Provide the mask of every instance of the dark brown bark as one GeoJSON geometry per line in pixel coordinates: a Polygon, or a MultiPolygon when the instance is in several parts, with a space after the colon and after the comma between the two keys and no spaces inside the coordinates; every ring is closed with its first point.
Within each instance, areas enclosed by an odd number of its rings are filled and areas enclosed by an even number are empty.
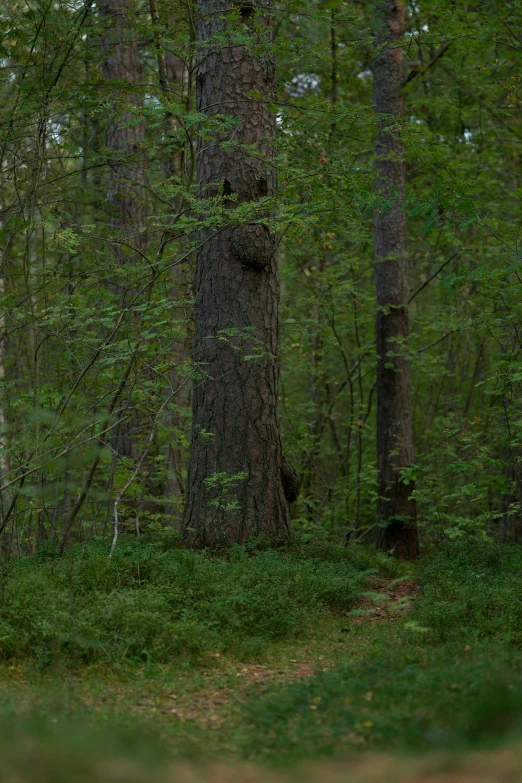
{"type": "Polygon", "coordinates": [[[380,130],[376,142],[376,191],[382,201],[375,214],[374,230],[375,246],[375,277],[377,301],[376,330],[377,370],[376,394],[377,398],[377,441],[378,473],[377,546],[405,559],[415,559],[418,554],[418,538],[415,501],[411,499],[412,484],[406,485],[401,479],[401,471],[413,463],[413,451],[410,394],[410,367],[407,355],[407,344],[409,332],[408,309],[408,263],[406,249],[405,186],[404,149],[399,137],[398,125],[404,113],[404,101],[401,90],[403,82],[403,55],[400,43],[404,33],[404,4],[396,0],[376,0],[375,20],[377,49],[373,64],[373,97],[380,130]]]}
{"type": "Polygon", "coordinates": [[[197,175],[201,197],[224,195],[223,225],[217,229],[205,228],[200,232],[196,274],[195,363],[202,377],[193,383],[193,425],[186,504],[183,527],[187,541],[202,546],[241,542],[260,533],[272,538],[289,532],[289,517],[281,473],[282,456],[277,391],[278,384],[277,363],[279,281],[275,240],[256,212],[256,202],[275,193],[276,181],[272,160],[275,117],[269,105],[275,93],[275,66],[265,42],[258,42],[255,54],[250,47],[216,40],[215,35],[233,34],[230,10],[239,4],[239,21],[254,31],[254,21],[263,25],[264,35],[270,36],[272,0],[253,3],[234,3],[229,0],[199,0],[198,38],[203,46],[196,77],[197,110],[212,119],[219,115],[237,119],[237,125],[220,136],[215,127],[210,131],[210,138],[199,138],[197,153],[197,175]],[[233,226],[235,204],[252,203],[252,220],[238,228],[233,226]],[[225,149],[220,142],[229,140],[238,145],[255,145],[258,154],[240,147],[225,149]]]}
{"type": "Polygon", "coordinates": [[[107,134],[107,146],[109,153],[109,188],[106,199],[109,213],[109,225],[111,236],[115,241],[114,250],[121,264],[133,256],[132,248],[142,250],[146,243],[145,229],[147,220],[147,161],[144,147],[145,135],[145,125],[143,121],[136,123],[136,116],[142,104],[140,88],[142,78],[138,43],[133,23],[134,11],[133,0],[101,0],[99,8],[105,22],[102,49],[103,54],[102,71],[113,99],[110,106],[107,134]]]}
{"type": "MultiPolygon", "coordinates": [[[[194,0],[189,0],[188,4],[168,7],[168,22],[163,22],[157,0],[149,0],[160,87],[165,103],[164,128],[165,150],[161,152],[166,175],[175,182],[184,182],[186,191],[190,191],[195,170],[192,132],[182,125],[177,114],[172,111],[172,102],[174,98],[182,103],[186,112],[193,111],[192,83],[195,61],[194,0]],[[168,27],[170,41],[176,41],[181,30],[189,30],[189,45],[185,50],[186,61],[169,49],[165,50],[161,30],[168,27]]],[[[184,262],[173,267],[170,294],[173,301],[177,301],[179,307],[185,302],[182,319],[186,327],[186,334],[178,340],[173,340],[170,350],[174,367],[168,374],[171,388],[179,390],[176,395],[177,404],[170,414],[169,428],[172,434],[167,455],[168,476],[166,480],[165,495],[176,500],[165,505],[165,514],[174,520],[177,528],[181,527],[180,501],[185,493],[187,454],[179,434],[187,432],[188,413],[190,409],[191,386],[178,370],[186,366],[186,361],[193,353],[192,325],[194,292],[193,277],[195,256],[189,252],[188,240],[183,249],[184,262]]],[[[171,200],[172,219],[171,236],[176,235],[176,222],[181,212],[190,214],[191,206],[184,194],[177,193],[171,200]]]]}
{"type": "MultiPolygon", "coordinates": [[[[118,266],[128,268],[130,273],[127,280],[119,274],[112,288],[123,306],[136,290],[132,283],[132,264],[143,264],[143,255],[147,249],[147,214],[148,162],[145,146],[145,121],[137,121],[142,104],[142,73],[139,48],[135,25],[135,0],[101,0],[99,8],[104,24],[101,44],[103,57],[101,67],[110,97],[106,141],[109,170],[109,185],[106,200],[108,215],[109,242],[118,266]]],[[[122,398],[122,405],[117,416],[122,419],[112,439],[112,446],[120,457],[135,462],[140,459],[151,425],[150,417],[137,408],[128,394],[122,398]]],[[[152,449],[138,480],[142,483],[141,493],[157,496],[162,490],[155,485],[152,475],[154,463],[154,449],[152,449]]],[[[156,504],[142,500],[137,505],[136,510],[157,511],[156,504]]],[[[137,313],[133,319],[139,324],[140,317],[137,313]]]]}

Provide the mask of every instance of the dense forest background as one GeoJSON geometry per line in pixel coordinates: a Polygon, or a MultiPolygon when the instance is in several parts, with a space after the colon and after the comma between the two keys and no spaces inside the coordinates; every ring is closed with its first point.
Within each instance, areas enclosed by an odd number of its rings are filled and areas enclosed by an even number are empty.
{"type": "Polygon", "coordinates": [[[23,782],[287,780],[307,779],[515,782],[522,768],[522,261],[520,245],[522,181],[522,1],[510,0],[5,0],[0,4],[0,780],[23,782]],[[423,758],[380,756],[412,750],[423,758]]]}
{"type": "MultiPolygon", "coordinates": [[[[118,531],[145,533],[180,528],[186,488],[192,393],[202,370],[193,362],[195,257],[200,231],[218,226],[231,195],[223,192],[203,200],[196,183],[196,148],[212,130],[196,106],[196,74],[201,53],[195,3],[130,0],[27,2],[5,0],[1,14],[0,205],[0,458],[2,554],[33,552],[43,541],[66,543],[118,531]]],[[[401,477],[415,496],[421,541],[427,543],[472,532],[516,539],[521,529],[520,400],[521,371],[520,184],[521,160],[520,3],[427,1],[406,3],[405,32],[399,43],[404,57],[404,114],[397,128],[405,151],[410,340],[398,348],[411,362],[414,461],[401,477]]],[[[273,17],[277,88],[269,106],[277,120],[277,189],[269,204],[270,228],[277,237],[281,283],[278,366],[284,452],[300,474],[301,492],[291,511],[293,529],[310,538],[329,537],[341,543],[367,541],[374,535],[376,508],[374,214],[380,203],[374,186],[377,125],[372,100],[372,64],[376,56],[372,2],[275,2],[273,17]]],[[[240,2],[231,9],[228,32],[238,46],[268,46],[240,2]]],[[[233,511],[237,476],[207,476],[233,511]]],[[[224,145],[234,145],[234,118],[218,115],[224,145]]],[[[231,329],[218,337],[241,351],[244,336],[231,329]]]]}

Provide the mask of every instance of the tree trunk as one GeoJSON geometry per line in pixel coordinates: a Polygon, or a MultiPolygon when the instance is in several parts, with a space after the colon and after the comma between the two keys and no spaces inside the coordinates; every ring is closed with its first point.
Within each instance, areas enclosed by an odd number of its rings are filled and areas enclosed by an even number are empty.
{"type": "MultiPolygon", "coordinates": [[[[7,423],[5,410],[6,400],[6,393],[4,388],[4,384],[6,379],[6,325],[5,310],[0,307],[0,484],[3,484],[3,477],[9,474],[10,468],[8,453],[8,448],[6,427],[7,423]]],[[[4,276],[5,272],[3,258],[0,262],[0,302],[3,298],[5,293],[5,285],[4,276]]],[[[0,520],[3,520],[3,497],[0,491],[0,520]]]]}
{"type": "MultiPolygon", "coordinates": [[[[136,121],[143,102],[141,92],[142,74],[139,47],[135,26],[135,0],[100,0],[99,9],[105,23],[102,39],[102,72],[108,83],[110,98],[106,145],[108,150],[109,184],[106,201],[108,213],[109,241],[118,266],[129,270],[129,276],[118,275],[112,288],[121,301],[121,307],[134,293],[132,264],[143,264],[142,254],[147,251],[147,212],[148,160],[144,146],[146,129],[144,120],[136,121]]],[[[151,424],[150,417],[139,410],[128,394],[123,396],[118,416],[125,417],[114,433],[112,445],[119,456],[135,463],[139,460],[146,443],[151,424]]],[[[140,478],[144,493],[155,496],[160,492],[153,480],[154,454],[152,448],[140,478]]],[[[141,499],[135,509],[157,512],[156,503],[141,499]]],[[[135,324],[138,329],[140,316],[135,314],[135,324]]]]}
{"type": "Polygon", "coordinates": [[[374,232],[375,242],[375,275],[377,302],[376,329],[377,371],[377,444],[378,470],[377,547],[406,559],[415,559],[418,554],[418,538],[415,501],[410,498],[413,487],[402,482],[401,471],[413,463],[413,451],[410,394],[410,365],[407,357],[409,328],[408,317],[408,264],[406,252],[405,185],[404,149],[398,135],[397,125],[401,120],[405,108],[402,94],[403,72],[403,55],[400,42],[404,34],[404,4],[398,0],[376,0],[375,22],[377,51],[373,64],[373,97],[380,130],[376,142],[376,191],[382,202],[375,214],[374,232]]]}
{"type": "Polygon", "coordinates": [[[268,39],[271,34],[270,16],[274,0],[258,2],[259,13],[251,2],[234,3],[230,0],[199,0],[198,38],[202,46],[196,80],[197,110],[211,120],[218,115],[237,122],[223,134],[214,124],[208,137],[198,139],[197,172],[200,197],[223,196],[223,224],[217,228],[205,228],[200,231],[196,264],[195,359],[199,377],[194,380],[192,438],[183,529],[187,542],[204,547],[239,542],[260,534],[273,537],[289,532],[289,515],[283,484],[288,485],[289,464],[282,457],[278,402],[277,362],[279,282],[275,239],[262,221],[258,201],[275,194],[275,170],[271,162],[276,119],[269,105],[275,94],[275,66],[265,42],[258,43],[256,55],[247,46],[214,39],[232,32],[231,9],[238,4],[239,23],[253,30],[260,23],[268,39]],[[251,202],[251,220],[234,228],[234,207],[251,202]],[[223,148],[222,141],[231,141],[235,148],[223,148]],[[251,148],[243,150],[240,145],[255,145],[258,155],[251,148]]]}
{"type": "Polygon", "coordinates": [[[107,196],[109,208],[109,225],[113,238],[122,240],[130,246],[115,244],[115,254],[122,263],[132,256],[132,247],[142,250],[146,243],[145,229],[147,218],[146,192],[147,178],[146,172],[147,162],[143,146],[145,139],[145,125],[143,121],[136,123],[136,110],[142,106],[142,99],[138,91],[142,77],[138,43],[133,25],[134,8],[132,0],[102,0],[98,7],[107,24],[102,41],[103,61],[101,70],[108,81],[113,96],[107,133],[107,144],[110,154],[109,164],[110,170],[109,190],[107,196]],[[126,104],[133,108],[126,108],[126,104]]]}

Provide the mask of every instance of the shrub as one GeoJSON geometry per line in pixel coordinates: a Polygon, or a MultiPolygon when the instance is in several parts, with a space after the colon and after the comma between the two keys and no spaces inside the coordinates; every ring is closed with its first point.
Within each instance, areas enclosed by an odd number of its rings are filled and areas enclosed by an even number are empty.
{"type": "Polygon", "coordinates": [[[522,733],[522,644],[522,547],[467,538],[449,543],[421,562],[419,578],[423,591],[412,613],[402,623],[375,627],[369,641],[363,631],[355,660],[352,645],[343,665],[300,682],[277,688],[244,708],[245,741],[243,751],[246,756],[276,758],[327,755],[363,749],[386,749],[399,745],[415,749],[444,748],[460,749],[473,745],[499,741],[522,733]],[[255,744],[247,739],[256,736],[255,744]]]}
{"type": "Polygon", "coordinates": [[[416,617],[420,625],[428,628],[431,639],[442,641],[460,637],[471,638],[492,636],[501,637],[518,644],[522,641],[522,548],[516,545],[490,542],[467,538],[446,545],[437,553],[424,560],[419,573],[423,597],[417,609],[416,617]]]}
{"type": "Polygon", "coordinates": [[[291,552],[264,550],[249,552],[238,546],[221,556],[174,548],[160,536],[156,541],[132,538],[123,539],[113,558],[109,561],[106,541],[96,541],[61,558],[48,551],[11,563],[4,585],[4,602],[0,610],[0,651],[6,657],[33,653],[46,664],[58,655],[71,661],[103,660],[110,662],[127,659],[164,661],[177,656],[192,660],[211,650],[229,650],[244,655],[258,653],[267,642],[302,634],[314,619],[329,611],[346,612],[352,607],[361,591],[361,585],[372,559],[361,552],[350,552],[339,547],[327,550],[328,559],[320,559],[318,552],[296,550],[291,552]]]}

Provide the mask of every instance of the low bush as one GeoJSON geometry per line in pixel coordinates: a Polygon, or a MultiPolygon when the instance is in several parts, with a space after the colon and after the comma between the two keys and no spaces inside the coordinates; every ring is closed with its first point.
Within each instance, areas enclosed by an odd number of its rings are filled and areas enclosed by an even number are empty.
{"type": "Polygon", "coordinates": [[[320,615],[328,611],[343,612],[350,610],[360,593],[365,575],[377,561],[362,551],[333,547],[324,552],[322,560],[312,548],[297,548],[292,552],[263,550],[249,552],[237,545],[221,556],[174,548],[168,539],[147,540],[132,538],[123,539],[111,560],[106,541],[93,542],[59,558],[50,549],[11,563],[3,584],[3,603],[0,609],[0,652],[4,657],[35,654],[45,665],[60,656],[73,662],[103,660],[110,662],[126,659],[163,661],[180,656],[192,662],[208,651],[232,651],[241,656],[256,654],[269,642],[302,634],[320,615]]]}
{"type": "Polygon", "coordinates": [[[518,737],[522,734],[522,681],[520,673],[521,656],[500,643],[484,642],[470,650],[452,644],[426,648],[413,641],[390,636],[390,630],[378,633],[374,648],[365,650],[363,659],[273,691],[246,706],[243,719],[244,730],[243,753],[250,758],[282,759],[328,756],[362,750],[388,750],[396,747],[418,751],[434,749],[457,750],[518,737]]]}
{"type": "Polygon", "coordinates": [[[245,708],[245,755],[272,758],[328,755],[362,749],[387,749],[398,745],[416,750],[434,748],[457,749],[522,735],[522,559],[522,547],[470,539],[449,543],[421,563],[418,576],[423,590],[411,614],[398,623],[376,626],[373,640],[362,648],[354,637],[344,666],[270,692],[245,708]],[[255,735],[256,743],[247,740],[255,735]]]}
{"type": "Polygon", "coordinates": [[[501,544],[469,538],[447,544],[422,562],[419,577],[422,588],[422,600],[416,609],[416,617],[420,625],[428,628],[429,640],[440,641],[463,638],[469,639],[491,637],[499,637],[516,644],[522,643],[522,546],[510,544],[501,544]]]}

